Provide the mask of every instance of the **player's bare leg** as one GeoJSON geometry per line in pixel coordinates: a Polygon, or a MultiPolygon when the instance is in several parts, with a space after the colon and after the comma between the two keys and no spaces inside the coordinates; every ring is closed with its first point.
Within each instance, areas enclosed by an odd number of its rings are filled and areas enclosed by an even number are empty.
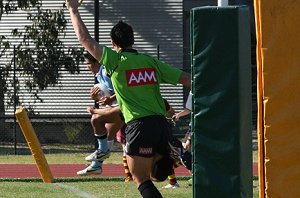
{"type": "Polygon", "coordinates": [[[158,198],[162,197],[160,193],[154,185],[151,180],[151,174],[153,166],[155,159],[154,157],[143,157],[137,156],[127,155],[127,161],[129,169],[132,175],[133,180],[135,183],[140,192],[143,197],[145,196],[146,197],[150,195],[153,197],[158,198]]]}
{"type": "Polygon", "coordinates": [[[122,127],[124,123],[120,115],[120,110],[118,106],[114,107],[108,106],[107,107],[98,109],[90,108],[87,110],[92,114],[92,118],[91,120],[94,131],[95,136],[98,142],[98,147],[96,151],[92,154],[87,157],[86,158],[87,161],[102,161],[108,157],[109,157],[112,144],[111,143],[113,142],[108,142],[108,140],[114,140],[117,131],[122,127]]]}

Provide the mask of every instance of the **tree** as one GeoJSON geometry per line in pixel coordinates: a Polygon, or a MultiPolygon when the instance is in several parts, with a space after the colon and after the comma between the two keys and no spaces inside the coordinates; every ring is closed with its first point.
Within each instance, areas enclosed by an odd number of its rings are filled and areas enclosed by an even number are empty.
{"type": "Polygon", "coordinates": [[[40,3],[40,0],[8,0],[6,1],[0,0],[0,19],[1,21],[2,14],[5,13],[7,14],[13,12],[11,11],[15,11],[19,9],[27,9],[31,7],[34,7],[40,3]]]}
{"type": "MultiPolygon", "coordinates": [[[[6,1],[0,0],[0,21],[3,14],[13,14],[13,11],[20,9],[27,11],[27,18],[32,24],[25,26],[23,30],[16,29],[12,29],[12,35],[17,38],[21,39],[21,41],[15,48],[15,58],[10,61],[5,65],[0,65],[0,118],[5,115],[5,105],[10,106],[16,101],[18,106],[20,103],[18,93],[14,94],[12,90],[19,90],[20,85],[18,79],[13,82],[8,83],[9,72],[13,69],[15,64],[19,74],[25,79],[23,86],[25,86],[29,93],[33,95],[34,99],[42,102],[42,98],[39,97],[39,92],[50,86],[55,86],[58,82],[60,75],[60,70],[64,68],[71,73],[79,73],[79,61],[82,61],[83,48],[66,48],[60,38],[64,37],[67,23],[64,15],[63,8],[65,8],[65,4],[58,10],[54,11],[49,9],[42,9],[42,4],[40,0],[8,0],[6,1]],[[10,99],[7,104],[5,104],[4,97],[5,93],[10,99]],[[9,87],[15,85],[15,87],[9,87]]],[[[10,49],[13,47],[8,39],[4,35],[0,36],[0,58],[10,49]]]]}

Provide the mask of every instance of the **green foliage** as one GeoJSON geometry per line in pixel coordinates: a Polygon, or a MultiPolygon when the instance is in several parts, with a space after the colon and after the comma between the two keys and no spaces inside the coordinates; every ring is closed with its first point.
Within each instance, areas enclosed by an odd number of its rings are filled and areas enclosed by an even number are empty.
{"type": "MultiPolygon", "coordinates": [[[[1,86],[0,91],[1,94],[6,93],[10,100],[7,105],[11,105],[17,102],[17,105],[20,105],[19,96],[11,93],[13,89],[9,89],[6,87],[15,85],[14,90],[18,91],[20,85],[18,79],[7,81],[8,71],[13,69],[15,64],[19,75],[25,79],[25,87],[32,95],[35,101],[44,101],[39,96],[40,91],[45,89],[49,86],[54,86],[57,84],[61,74],[61,70],[69,71],[72,74],[79,73],[79,61],[83,61],[83,48],[76,48],[66,47],[61,40],[65,35],[67,21],[63,11],[65,4],[58,10],[42,9],[40,0],[19,0],[15,1],[9,0],[4,4],[2,0],[0,0],[0,6],[1,10],[0,15],[0,19],[3,12],[8,14],[12,14],[11,12],[18,9],[25,9],[27,12],[27,19],[32,22],[30,25],[26,25],[23,29],[12,29],[12,35],[17,38],[21,38],[21,42],[17,45],[16,44],[14,52],[15,59],[11,60],[5,67],[0,68],[0,82],[1,86]]],[[[10,43],[5,37],[0,35],[0,57],[11,47],[10,43]]],[[[3,101],[0,101],[0,110],[3,105],[4,107],[3,101]]]]}
{"type": "Polygon", "coordinates": [[[0,34],[0,57],[4,54],[6,50],[10,47],[9,42],[6,38],[5,36],[1,36],[0,34]]]}
{"type": "Polygon", "coordinates": [[[40,2],[40,0],[8,0],[6,1],[0,0],[0,20],[3,13],[5,13],[7,14],[12,12],[13,11],[20,9],[28,9],[28,8],[37,6],[40,2]]]}
{"type": "MultiPolygon", "coordinates": [[[[8,73],[8,68],[0,68],[0,77],[3,77],[1,78],[0,79],[0,86],[3,91],[2,93],[0,92],[0,96],[3,92],[6,92],[7,91],[6,78],[8,77],[9,71],[8,73]]],[[[0,34],[0,57],[2,57],[7,49],[10,47],[9,41],[7,40],[5,36],[1,36],[0,34]]]]}
{"type": "Polygon", "coordinates": [[[13,31],[13,35],[22,38],[22,42],[16,47],[16,63],[18,67],[23,69],[26,75],[31,77],[26,79],[26,85],[31,93],[34,89],[38,94],[38,90],[42,90],[48,87],[48,85],[56,85],[60,76],[59,70],[63,67],[72,73],[79,73],[79,67],[78,63],[81,59],[83,51],[82,49],[68,48],[65,47],[59,37],[65,30],[67,22],[65,18],[62,10],[55,11],[48,9],[42,9],[37,6],[37,12],[29,13],[28,16],[28,20],[32,21],[32,24],[24,27],[25,32],[24,33],[15,28],[13,31]]]}

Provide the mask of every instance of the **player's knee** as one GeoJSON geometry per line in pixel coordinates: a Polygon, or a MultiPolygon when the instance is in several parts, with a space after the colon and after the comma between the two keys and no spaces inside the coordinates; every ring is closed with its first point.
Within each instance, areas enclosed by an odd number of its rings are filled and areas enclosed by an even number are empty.
{"type": "Polygon", "coordinates": [[[91,124],[94,125],[98,124],[99,122],[100,120],[101,122],[101,116],[96,114],[93,114],[91,118],[91,124]]]}

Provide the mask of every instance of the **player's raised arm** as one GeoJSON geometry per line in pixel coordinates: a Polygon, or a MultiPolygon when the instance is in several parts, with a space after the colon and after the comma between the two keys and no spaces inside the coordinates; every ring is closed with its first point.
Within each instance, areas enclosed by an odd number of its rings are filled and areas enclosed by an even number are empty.
{"type": "Polygon", "coordinates": [[[74,30],[79,41],[86,50],[99,61],[101,59],[102,53],[102,46],[93,38],[92,38],[87,29],[81,18],[80,14],[78,10],[78,7],[82,4],[83,0],[66,0],[66,4],[68,9],[70,13],[70,16],[74,30]]]}

